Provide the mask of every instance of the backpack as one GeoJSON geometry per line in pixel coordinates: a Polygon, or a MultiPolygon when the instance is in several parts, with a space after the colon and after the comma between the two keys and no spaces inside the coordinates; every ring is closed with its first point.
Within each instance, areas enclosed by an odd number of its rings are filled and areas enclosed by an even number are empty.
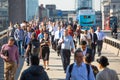
{"type": "Polygon", "coordinates": [[[94,76],[96,77],[97,73],[99,72],[98,68],[94,65],[91,65],[91,68],[92,66],[94,76]]]}
{"type": "Polygon", "coordinates": [[[33,55],[37,55],[37,57],[40,51],[40,42],[37,40],[34,41],[32,41],[31,44],[31,54],[33,55]]]}
{"type": "MultiPolygon", "coordinates": [[[[71,74],[73,67],[74,63],[72,63],[69,68],[69,75],[70,73],[69,80],[70,80],[71,76],[71,74]]],[[[88,74],[88,79],[89,77],[90,71],[90,67],[87,63],[86,66],[88,74]]]]}

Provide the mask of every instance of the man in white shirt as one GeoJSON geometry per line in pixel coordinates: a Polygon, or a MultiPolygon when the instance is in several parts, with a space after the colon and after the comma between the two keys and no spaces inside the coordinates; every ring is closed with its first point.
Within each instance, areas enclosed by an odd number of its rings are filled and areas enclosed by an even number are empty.
{"type": "Polygon", "coordinates": [[[98,40],[97,41],[97,48],[98,56],[102,55],[101,54],[102,47],[103,45],[103,41],[105,37],[104,31],[103,33],[100,29],[100,27],[97,27],[97,31],[95,32],[97,35],[98,40]]]}
{"type": "Polygon", "coordinates": [[[55,43],[58,56],[60,55],[60,49],[58,49],[58,42],[62,35],[61,31],[61,27],[58,27],[58,29],[55,33],[54,39],[55,43]]]}
{"type": "Polygon", "coordinates": [[[83,53],[83,54],[85,57],[87,53],[88,54],[92,55],[92,50],[91,49],[87,47],[87,42],[85,41],[81,41],[81,49],[83,53]]]}

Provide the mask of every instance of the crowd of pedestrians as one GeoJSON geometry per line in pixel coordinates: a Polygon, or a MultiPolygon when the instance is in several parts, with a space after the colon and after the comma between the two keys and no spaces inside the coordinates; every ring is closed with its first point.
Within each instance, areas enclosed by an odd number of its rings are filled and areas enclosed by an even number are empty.
{"type": "Polygon", "coordinates": [[[108,60],[105,56],[101,56],[102,47],[103,45],[103,41],[105,37],[105,33],[101,31],[100,27],[98,26],[96,32],[92,26],[89,30],[81,31],[81,26],[77,24],[77,22],[72,23],[68,23],[63,21],[59,21],[53,22],[49,21],[45,23],[43,22],[38,22],[32,21],[28,22],[24,21],[20,24],[18,24],[18,23],[14,25],[10,23],[8,35],[9,39],[8,38],[8,43],[3,45],[1,51],[0,55],[3,59],[5,64],[4,65],[4,75],[5,73],[4,79],[7,80],[14,80],[14,77],[17,69],[19,65],[19,59],[20,57],[25,58],[28,67],[30,64],[30,67],[22,73],[20,80],[49,80],[49,78],[45,70],[49,70],[50,51],[50,47],[56,51],[56,55],[60,56],[62,62],[64,73],[66,73],[66,80],[119,80],[115,71],[108,68],[107,67],[108,63],[109,64],[108,60]],[[97,53],[100,58],[96,61],[100,64],[100,68],[104,71],[99,72],[97,67],[96,66],[91,64],[95,59],[95,54],[97,53]],[[74,55],[74,63],[70,65],[70,61],[71,53],[75,54],[74,55]],[[39,65],[39,60],[42,59],[43,61],[43,67],[39,65]],[[97,48],[97,52],[96,53],[96,48],[97,48]]]}

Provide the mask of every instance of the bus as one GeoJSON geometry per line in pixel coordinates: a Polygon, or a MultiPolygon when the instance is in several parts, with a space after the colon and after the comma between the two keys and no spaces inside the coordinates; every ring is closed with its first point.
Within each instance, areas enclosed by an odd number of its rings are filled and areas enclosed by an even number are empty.
{"type": "Polygon", "coordinates": [[[79,24],[81,27],[81,29],[85,30],[89,30],[91,26],[92,27],[95,29],[96,29],[95,25],[96,27],[96,21],[95,10],[92,9],[92,0],[76,0],[78,1],[77,10],[77,20],[79,24]]]}

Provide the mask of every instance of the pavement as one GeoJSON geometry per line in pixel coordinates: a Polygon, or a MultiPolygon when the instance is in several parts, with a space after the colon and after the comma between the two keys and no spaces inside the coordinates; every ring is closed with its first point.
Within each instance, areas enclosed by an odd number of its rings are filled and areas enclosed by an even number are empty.
{"type": "MultiPolygon", "coordinates": [[[[52,49],[50,49],[50,61],[49,66],[50,70],[46,70],[47,73],[50,79],[51,80],[65,80],[65,74],[63,70],[61,58],[61,57],[56,55],[58,54],[52,49]]],[[[108,67],[115,70],[117,73],[119,77],[120,80],[120,56],[117,56],[119,49],[115,49],[115,48],[109,45],[104,43],[102,51],[102,55],[107,56],[109,60],[110,64],[108,67]]],[[[19,80],[22,72],[29,67],[24,60],[24,58],[20,57],[20,65],[17,71],[16,75],[15,80],[19,80]]],[[[3,62],[1,58],[0,59],[0,80],[4,80],[3,77],[3,62]]],[[[72,64],[74,60],[73,55],[72,53],[71,58],[71,62],[72,64]]],[[[96,65],[96,66],[98,65],[96,61],[96,59],[92,64],[96,65]]],[[[40,65],[43,65],[43,61],[41,59],[40,61],[40,65]]],[[[95,59],[99,58],[96,53],[95,59]]]]}
{"type": "MultiPolygon", "coordinates": [[[[65,74],[63,70],[61,59],[61,57],[56,55],[58,54],[53,50],[51,48],[50,53],[50,62],[49,66],[50,70],[46,70],[47,73],[50,79],[51,80],[65,80],[65,74]]],[[[108,67],[115,70],[117,73],[119,77],[120,80],[120,56],[118,56],[113,52],[115,52],[112,47],[110,48],[108,44],[107,47],[105,43],[104,43],[102,51],[102,55],[107,56],[109,60],[110,64],[108,67]]],[[[14,80],[19,80],[21,73],[22,72],[29,67],[25,65],[27,65],[23,58],[20,58],[20,63],[21,63],[16,75],[16,79],[14,80]]],[[[71,59],[71,63],[73,63],[74,60],[73,55],[72,53],[71,59]]],[[[92,64],[96,65],[97,66],[98,65],[96,61],[95,60],[92,64]]],[[[40,65],[43,65],[43,63],[41,59],[40,61],[40,65]]],[[[95,59],[99,58],[96,53],[95,59]]]]}
{"type": "MultiPolygon", "coordinates": [[[[61,57],[56,55],[58,54],[53,50],[51,48],[50,55],[50,66],[49,64],[50,70],[48,70],[46,71],[50,79],[51,80],[64,80],[65,78],[65,74],[63,70],[61,59],[61,57]]],[[[109,46],[111,45],[108,45],[104,44],[102,52],[102,55],[107,56],[109,60],[110,64],[108,67],[115,70],[117,73],[119,77],[120,80],[120,56],[117,56],[117,54],[119,50],[112,47],[109,46]]],[[[17,71],[16,75],[15,80],[19,80],[20,77],[22,72],[29,67],[25,65],[27,65],[24,60],[24,58],[20,58],[20,65],[17,71]]],[[[1,58],[0,59],[0,80],[4,80],[3,77],[3,64],[4,64],[1,58]]],[[[71,59],[71,63],[74,61],[73,56],[73,55],[72,53],[71,59]]],[[[106,31],[106,35],[110,37],[110,33],[109,32],[111,31],[108,31],[108,34],[106,31]]],[[[98,65],[95,60],[92,64],[96,65],[96,66],[98,65]]],[[[40,65],[43,65],[43,63],[41,59],[40,61],[40,65]]],[[[97,59],[98,57],[96,54],[95,58],[97,59]]],[[[120,35],[118,36],[119,38],[120,40],[120,35]]]]}

